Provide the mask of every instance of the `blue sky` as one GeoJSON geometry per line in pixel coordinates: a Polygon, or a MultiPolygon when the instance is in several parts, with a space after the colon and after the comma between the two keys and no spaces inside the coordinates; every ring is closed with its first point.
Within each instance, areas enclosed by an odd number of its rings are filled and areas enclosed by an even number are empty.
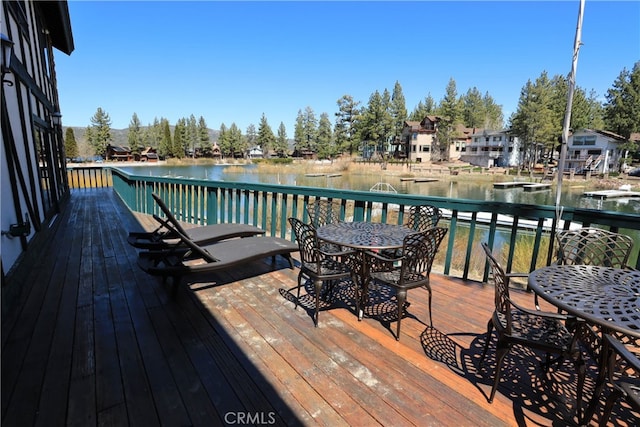
{"type": "MultiPolygon", "coordinates": [[[[459,96],[473,87],[490,94],[503,108],[505,119],[516,110],[521,88],[546,70],[550,76],[569,74],[580,1],[494,1],[328,2],[106,1],[102,2],[70,0],[69,9],[76,51],[69,56],[57,51],[55,59],[59,94],[64,126],[87,126],[99,106],[109,114],[114,129],[127,128],[135,111],[144,126],[163,116],[173,125],[180,117],[203,116],[211,129],[234,123],[244,132],[250,123],[258,127],[263,112],[275,133],[281,121],[292,139],[297,112],[311,106],[318,118],[325,111],[333,123],[337,100],[347,93],[365,106],[374,91],[392,90],[397,80],[402,86],[409,112],[429,94],[440,102],[450,78],[455,79],[459,96]]],[[[624,67],[630,70],[640,58],[640,1],[586,1],[577,73],[577,85],[603,98],[624,67]]]]}

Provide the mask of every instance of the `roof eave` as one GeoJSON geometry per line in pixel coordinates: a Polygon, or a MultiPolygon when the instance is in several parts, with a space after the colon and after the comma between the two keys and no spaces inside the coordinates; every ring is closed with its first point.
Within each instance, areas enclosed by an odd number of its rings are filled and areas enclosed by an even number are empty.
{"type": "Polygon", "coordinates": [[[73,38],[68,5],[68,1],[40,1],[35,3],[41,10],[44,24],[50,35],[53,47],[68,55],[72,53],[75,48],[73,38]]]}

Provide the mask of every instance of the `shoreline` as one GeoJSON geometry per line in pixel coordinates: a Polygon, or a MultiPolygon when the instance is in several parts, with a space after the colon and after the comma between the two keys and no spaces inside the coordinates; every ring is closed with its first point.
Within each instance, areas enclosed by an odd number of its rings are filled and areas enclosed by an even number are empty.
{"type": "MultiPolygon", "coordinates": [[[[388,163],[384,166],[380,163],[357,162],[350,160],[338,160],[331,161],[305,160],[295,160],[289,164],[277,164],[261,163],[257,164],[256,173],[265,172],[275,173],[289,167],[304,168],[303,173],[337,173],[366,175],[371,174],[383,176],[406,177],[437,177],[442,180],[461,181],[476,180],[501,182],[519,179],[534,182],[548,182],[555,186],[557,179],[547,180],[543,174],[533,174],[523,173],[519,175],[511,174],[507,168],[482,168],[459,162],[451,162],[440,164],[427,163],[409,164],[388,163]],[[451,173],[451,169],[458,170],[455,174],[451,173]],[[496,179],[502,177],[506,179],[496,179]]],[[[200,159],[171,161],[161,160],[156,162],[122,161],[89,162],[83,163],[67,163],[67,168],[90,167],[113,167],[124,166],[128,167],[183,166],[209,166],[242,167],[252,164],[250,160],[243,159],[231,163],[200,159]]],[[[631,185],[631,190],[640,191],[640,177],[630,177],[624,174],[614,177],[592,177],[588,179],[582,175],[577,175],[572,179],[565,176],[562,183],[569,183],[573,186],[582,186],[578,183],[599,189],[617,189],[622,185],[631,185]]]]}

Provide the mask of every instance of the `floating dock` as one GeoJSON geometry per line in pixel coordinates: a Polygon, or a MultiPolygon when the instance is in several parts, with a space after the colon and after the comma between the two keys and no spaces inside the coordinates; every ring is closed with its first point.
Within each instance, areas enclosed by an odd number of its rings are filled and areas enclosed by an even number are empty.
{"type": "Polygon", "coordinates": [[[529,191],[529,192],[533,191],[548,190],[552,187],[550,183],[533,183],[528,185],[523,186],[524,191],[529,191]]]}
{"type": "Polygon", "coordinates": [[[526,191],[534,191],[547,190],[551,188],[551,183],[539,183],[516,181],[508,181],[506,182],[497,182],[493,184],[494,188],[499,189],[522,188],[526,191]]]}
{"type": "Polygon", "coordinates": [[[631,191],[623,190],[600,190],[596,191],[588,191],[583,193],[583,196],[588,197],[603,199],[614,198],[629,198],[640,197],[640,192],[631,191]]]}
{"type": "Polygon", "coordinates": [[[427,182],[436,182],[440,180],[433,178],[418,177],[414,177],[408,178],[410,177],[399,178],[401,182],[408,182],[406,181],[418,183],[427,182]]]}
{"type": "Polygon", "coordinates": [[[495,188],[504,189],[510,188],[521,187],[532,184],[531,182],[507,181],[505,182],[497,182],[493,184],[494,189],[495,188]]]}
{"type": "Polygon", "coordinates": [[[327,175],[324,173],[308,173],[304,175],[308,177],[321,177],[327,175]]]}

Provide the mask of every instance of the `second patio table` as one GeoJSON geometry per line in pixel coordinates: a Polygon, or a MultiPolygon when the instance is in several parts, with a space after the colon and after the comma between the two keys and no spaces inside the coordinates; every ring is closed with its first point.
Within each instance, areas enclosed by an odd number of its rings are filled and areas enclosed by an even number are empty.
{"type": "Polygon", "coordinates": [[[535,270],[529,276],[529,287],[542,298],[559,308],[571,314],[584,319],[592,324],[599,325],[609,330],[623,333],[632,336],[640,337],[640,271],[587,265],[552,265],[535,270]]]}
{"type": "Polygon", "coordinates": [[[402,248],[404,239],[408,235],[417,231],[402,225],[364,222],[341,222],[324,225],[318,228],[317,233],[318,239],[344,247],[352,248],[357,250],[360,265],[357,272],[359,279],[358,287],[362,290],[362,296],[360,300],[360,310],[358,316],[361,320],[363,316],[364,299],[368,294],[368,286],[370,279],[370,269],[365,255],[365,251],[402,248]]]}
{"type": "MultiPolygon", "coordinates": [[[[583,319],[589,323],[603,328],[602,333],[617,332],[633,337],[640,338],[640,271],[587,265],[552,265],[535,270],[529,276],[529,287],[545,300],[568,313],[583,319]]],[[[600,365],[594,393],[583,420],[590,421],[596,409],[605,381],[607,345],[606,340],[602,340],[600,365]]]]}

